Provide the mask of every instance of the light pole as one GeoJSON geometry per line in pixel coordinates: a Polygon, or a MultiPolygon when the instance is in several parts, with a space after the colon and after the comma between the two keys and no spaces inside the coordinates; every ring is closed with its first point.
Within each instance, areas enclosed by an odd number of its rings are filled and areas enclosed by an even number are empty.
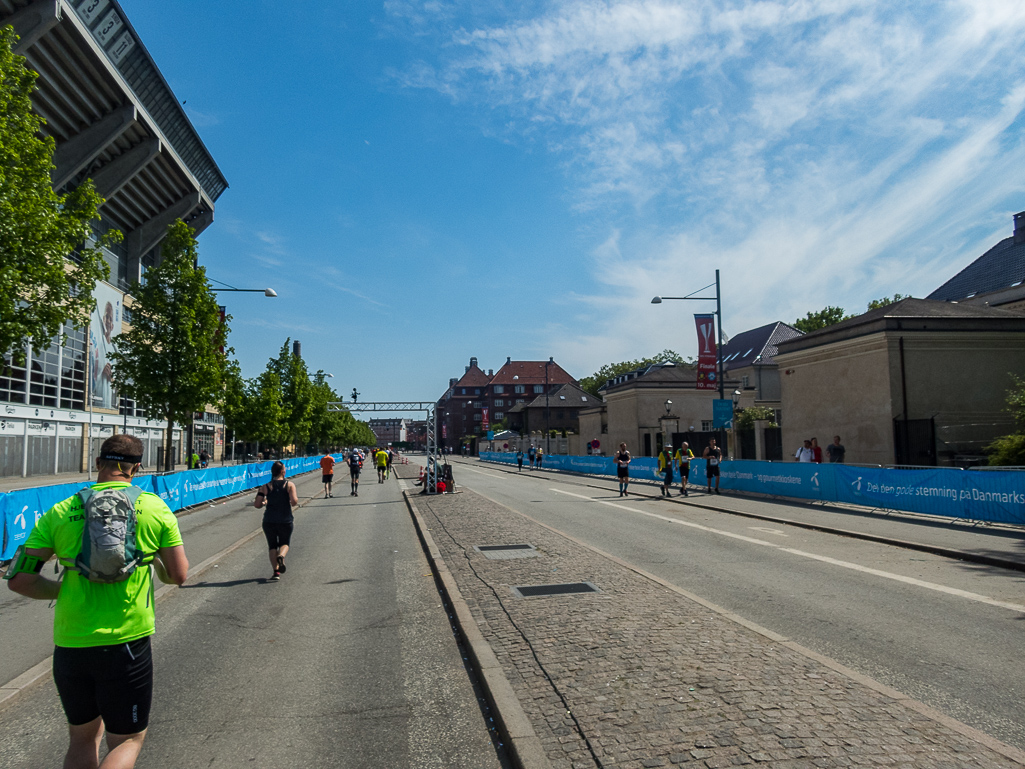
{"type": "Polygon", "coordinates": [[[545,446],[545,451],[546,455],[550,455],[550,415],[549,392],[549,366],[554,363],[554,359],[551,355],[549,361],[545,362],[545,395],[546,403],[545,422],[546,426],[545,435],[546,439],[545,446]]]}
{"type": "MultiPolygon", "coordinates": [[[[258,289],[242,289],[234,287],[217,280],[207,278],[221,285],[209,287],[212,293],[231,292],[262,293],[265,297],[272,298],[277,297],[276,293],[272,288],[258,289]]],[[[194,437],[194,424],[195,420],[193,415],[188,428],[188,435],[187,439],[189,454],[188,461],[191,465],[191,459],[194,437]]],[[[235,442],[234,430],[232,427],[232,460],[234,460],[234,450],[235,442]]],[[[225,309],[223,306],[220,308],[223,314],[225,309]]],[[[223,446],[221,460],[223,465],[223,446]]]]}
{"type": "Polygon", "coordinates": [[[695,291],[685,297],[671,297],[655,296],[650,302],[657,305],[664,300],[692,300],[703,301],[715,299],[716,303],[716,312],[718,328],[718,335],[717,356],[719,383],[719,400],[725,399],[724,388],[724,374],[722,320],[721,309],[720,274],[718,268],[715,272],[715,282],[695,291]],[[702,297],[693,295],[712,287],[714,284],[715,290],[715,296],[702,297]]]}
{"type": "Polygon", "coordinates": [[[732,392],[732,400],[733,406],[731,422],[731,426],[733,434],[733,448],[735,453],[739,455],[740,453],[740,449],[738,440],[739,436],[738,430],[736,424],[736,416],[741,394],[739,389],[732,392]]]}

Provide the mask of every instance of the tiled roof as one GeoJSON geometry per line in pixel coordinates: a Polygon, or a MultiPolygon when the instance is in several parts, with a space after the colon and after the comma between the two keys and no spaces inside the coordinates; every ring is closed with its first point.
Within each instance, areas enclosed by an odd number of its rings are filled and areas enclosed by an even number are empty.
{"type": "MultiPolygon", "coordinates": [[[[583,390],[575,384],[566,384],[549,394],[549,407],[568,408],[585,408],[600,405],[601,400],[583,390]]],[[[530,408],[545,407],[545,395],[541,394],[526,404],[517,404],[530,408]]]]}
{"type": "Polygon", "coordinates": [[[490,379],[486,373],[476,366],[471,366],[456,383],[453,387],[484,387],[489,383],[490,379]]]}
{"type": "Polygon", "coordinates": [[[760,356],[762,364],[771,363],[778,351],[777,344],[802,335],[800,331],[785,323],[777,322],[741,333],[730,339],[723,349],[724,370],[738,369],[751,365],[760,356]]]}
{"type": "Polygon", "coordinates": [[[949,301],[957,301],[966,299],[977,294],[987,293],[1021,284],[1025,279],[1025,238],[1016,243],[1014,236],[1002,240],[930,294],[926,299],[949,301]]]}
{"type": "Polygon", "coordinates": [[[576,383],[576,380],[556,363],[549,363],[545,361],[507,361],[495,374],[490,380],[490,384],[508,385],[521,384],[544,384],[546,380],[545,371],[546,363],[548,363],[548,377],[547,381],[551,384],[576,383]]]}

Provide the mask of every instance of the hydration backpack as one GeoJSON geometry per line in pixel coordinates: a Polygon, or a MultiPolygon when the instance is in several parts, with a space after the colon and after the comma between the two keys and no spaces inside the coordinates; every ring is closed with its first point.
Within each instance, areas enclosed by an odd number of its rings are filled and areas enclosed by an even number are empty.
{"type": "Polygon", "coordinates": [[[83,535],[82,548],[74,563],[73,569],[92,582],[114,583],[126,580],[143,560],[144,554],[138,549],[136,537],[137,518],[135,504],[142,491],[138,486],[97,489],[88,488],[80,491],[86,520],[83,535]]]}

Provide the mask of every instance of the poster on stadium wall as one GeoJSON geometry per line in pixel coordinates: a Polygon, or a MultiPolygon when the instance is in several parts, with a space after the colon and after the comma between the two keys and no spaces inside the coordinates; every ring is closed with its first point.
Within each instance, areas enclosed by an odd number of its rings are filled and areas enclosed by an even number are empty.
{"type": "Polygon", "coordinates": [[[123,297],[120,291],[99,280],[94,290],[95,305],[89,324],[90,385],[91,403],[93,407],[111,409],[116,407],[112,378],[111,362],[109,356],[114,348],[114,339],[121,330],[122,306],[123,297]]]}
{"type": "Polygon", "coordinates": [[[718,385],[717,362],[717,346],[715,336],[715,318],[713,314],[695,314],[698,340],[698,356],[696,389],[716,389],[718,385]]]}

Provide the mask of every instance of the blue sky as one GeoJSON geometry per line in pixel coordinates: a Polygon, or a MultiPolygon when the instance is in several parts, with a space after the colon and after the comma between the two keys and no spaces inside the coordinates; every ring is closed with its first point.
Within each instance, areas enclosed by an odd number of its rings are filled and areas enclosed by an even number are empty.
{"type": "Polygon", "coordinates": [[[513,359],[555,359],[578,378],[608,362],[654,354],[667,346],[691,355],[697,346],[691,313],[715,309],[687,301],[650,305],[653,294],[684,295],[722,275],[724,328],[730,334],[832,305],[860,312],[870,299],[895,293],[926,295],[1011,231],[1011,213],[1024,209],[1025,5],[1015,0],[959,0],[893,3],[888,0],[472,2],[465,0],[358,2],[120,1],[232,187],[217,202],[216,221],[200,238],[201,259],[212,277],[240,287],[274,287],[279,297],[224,293],[233,320],[231,340],[246,376],[257,375],[287,337],[300,338],[308,366],[335,374],[332,384],[343,394],[357,386],[365,400],[436,399],[473,355],[486,370],[513,359]]]}

